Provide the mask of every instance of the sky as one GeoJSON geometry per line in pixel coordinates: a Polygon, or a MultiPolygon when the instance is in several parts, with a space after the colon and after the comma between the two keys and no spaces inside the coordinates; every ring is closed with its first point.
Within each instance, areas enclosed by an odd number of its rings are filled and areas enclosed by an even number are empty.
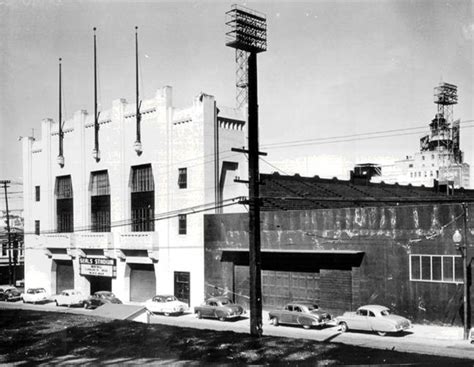
{"type": "MultiPolygon", "coordinates": [[[[474,17],[472,1],[406,0],[290,1],[129,1],[0,0],[0,177],[18,184],[22,180],[20,135],[40,137],[41,119],[58,117],[58,58],[62,56],[64,105],[63,114],[67,120],[79,109],[93,110],[93,27],[97,27],[99,83],[99,102],[102,109],[109,109],[116,98],[134,99],[134,26],[139,27],[141,97],[148,100],[164,85],[173,86],[173,102],[176,107],[187,107],[200,92],[214,95],[220,105],[235,106],[235,50],[225,46],[225,13],[235,3],[260,11],[267,16],[268,50],[258,56],[260,146],[268,154],[261,166],[262,172],[271,172],[279,168],[285,173],[346,178],[353,164],[367,162],[386,164],[419,151],[419,137],[427,133],[429,123],[436,113],[436,106],[433,102],[433,89],[442,81],[458,85],[459,104],[454,107],[454,117],[468,122],[461,124],[461,149],[465,151],[465,160],[474,167],[474,141],[473,136],[474,102],[474,17]],[[384,137],[372,133],[398,130],[384,137]],[[349,135],[353,138],[320,140],[349,135]]],[[[22,202],[19,193],[15,200],[22,202]]]]}

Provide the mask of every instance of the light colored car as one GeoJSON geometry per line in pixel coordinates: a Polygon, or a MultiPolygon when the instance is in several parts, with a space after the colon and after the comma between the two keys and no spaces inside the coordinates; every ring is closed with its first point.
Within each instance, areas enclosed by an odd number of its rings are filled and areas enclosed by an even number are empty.
{"type": "Polygon", "coordinates": [[[49,296],[44,288],[28,288],[25,293],[22,294],[21,297],[24,303],[32,303],[45,302],[49,300],[49,296]]]}
{"type": "Polygon", "coordinates": [[[242,306],[233,303],[229,298],[225,297],[213,297],[208,299],[201,305],[194,308],[194,312],[198,319],[205,317],[216,318],[222,321],[229,319],[241,317],[240,316],[245,313],[245,312],[242,306]]]}
{"type": "Polygon", "coordinates": [[[174,295],[156,295],[151,299],[147,300],[144,304],[147,309],[151,312],[156,313],[162,313],[167,316],[174,314],[181,314],[189,310],[189,308],[187,304],[178,300],[174,295]]]}
{"type": "Polygon", "coordinates": [[[276,326],[280,324],[285,324],[300,325],[307,329],[316,326],[321,327],[331,320],[331,316],[327,313],[319,310],[318,306],[310,303],[303,302],[299,303],[289,303],[281,310],[269,311],[269,318],[271,323],[276,326]]]}
{"type": "Polygon", "coordinates": [[[59,294],[54,297],[54,299],[57,307],[62,305],[70,307],[71,306],[75,305],[79,306],[83,306],[84,303],[87,298],[79,291],[78,291],[71,289],[66,289],[68,290],[64,290],[59,294]]]}
{"type": "Polygon", "coordinates": [[[343,315],[336,318],[336,323],[340,326],[340,330],[343,332],[350,330],[372,331],[377,333],[382,336],[386,335],[388,333],[395,333],[404,331],[412,327],[411,323],[408,319],[390,313],[390,311],[387,307],[378,305],[368,305],[358,308],[356,312],[345,312],[343,315]]]}

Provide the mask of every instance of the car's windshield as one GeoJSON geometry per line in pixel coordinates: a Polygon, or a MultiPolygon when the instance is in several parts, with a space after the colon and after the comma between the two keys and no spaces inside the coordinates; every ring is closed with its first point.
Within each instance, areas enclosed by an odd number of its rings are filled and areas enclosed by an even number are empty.
{"type": "Polygon", "coordinates": [[[230,300],[226,299],[222,299],[220,303],[223,305],[232,304],[232,302],[230,300]]]}
{"type": "Polygon", "coordinates": [[[41,288],[37,289],[36,288],[35,293],[45,293],[46,292],[45,289],[41,288]]]}
{"type": "Polygon", "coordinates": [[[382,310],[381,313],[382,316],[388,316],[390,315],[390,311],[388,310],[382,310]]]}
{"type": "Polygon", "coordinates": [[[306,305],[306,307],[307,307],[309,311],[314,311],[319,309],[320,308],[316,305],[306,305]]]}
{"type": "Polygon", "coordinates": [[[166,298],[166,302],[170,302],[178,300],[175,298],[177,297],[171,296],[170,296],[166,298]]]}

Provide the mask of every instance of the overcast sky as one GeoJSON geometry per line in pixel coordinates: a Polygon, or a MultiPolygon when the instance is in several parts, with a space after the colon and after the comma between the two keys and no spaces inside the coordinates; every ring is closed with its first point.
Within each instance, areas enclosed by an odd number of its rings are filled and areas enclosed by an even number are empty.
{"type": "MultiPolygon", "coordinates": [[[[302,2],[258,1],[237,2],[266,14],[268,25],[268,51],[258,55],[258,64],[261,146],[277,143],[417,127],[429,124],[437,110],[433,100],[433,88],[441,81],[458,85],[459,104],[454,107],[454,117],[463,120],[474,120],[473,50],[474,26],[472,1],[368,1],[331,1],[302,2]]],[[[31,135],[33,128],[38,139],[41,119],[50,117],[56,120],[58,113],[58,58],[63,57],[63,81],[66,119],[79,109],[93,110],[93,26],[98,28],[99,99],[103,109],[109,109],[113,100],[119,98],[134,101],[134,25],[139,27],[140,57],[143,99],[153,98],[155,90],[165,85],[172,85],[175,107],[186,107],[200,91],[214,95],[221,105],[235,106],[235,73],[234,50],[225,46],[225,13],[235,1],[118,1],[2,0],[0,4],[0,84],[1,88],[0,133],[0,179],[21,180],[21,151],[18,136],[31,135]]],[[[386,162],[417,152],[423,131],[406,130],[416,134],[366,140],[264,149],[270,154],[265,159],[285,169],[313,175],[345,177],[351,165],[367,161],[386,162]]],[[[461,147],[466,153],[466,161],[474,166],[473,128],[467,122],[461,132],[461,147]]],[[[262,171],[275,170],[262,164],[262,171]]]]}

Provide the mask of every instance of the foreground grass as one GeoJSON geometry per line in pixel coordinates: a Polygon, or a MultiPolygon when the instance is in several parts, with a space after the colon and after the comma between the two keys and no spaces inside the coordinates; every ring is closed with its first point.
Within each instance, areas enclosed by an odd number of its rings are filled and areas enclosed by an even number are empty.
{"type": "Polygon", "coordinates": [[[318,343],[313,341],[273,337],[251,338],[249,335],[227,331],[202,330],[154,324],[143,324],[70,314],[21,310],[0,310],[0,363],[24,362],[30,364],[122,364],[126,363],[143,364],[147,363],[184,365],[203,364],[253,364],[308,365],[317,366],[355,364],[400,364],[407,363],[419,365],[470,365],[469,361],[356,347],[339,344],[318,343]]]}

